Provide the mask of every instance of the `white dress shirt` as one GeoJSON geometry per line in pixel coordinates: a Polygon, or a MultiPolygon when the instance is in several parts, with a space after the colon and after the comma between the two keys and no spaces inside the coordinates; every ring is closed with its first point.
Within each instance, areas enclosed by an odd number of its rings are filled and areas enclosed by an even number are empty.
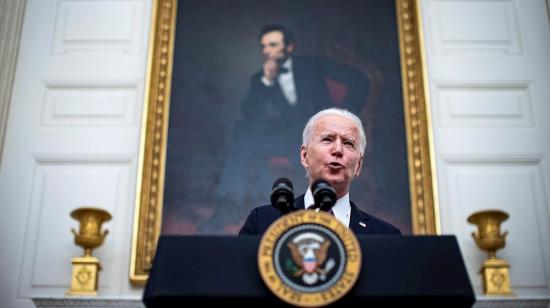
{"type": "MultiPolygon", "coordinates": [[[[294,80],[292,58],[289,58],[280,66],[285,69],[277,75],[277,80],[285,97],[287,101],[291,106],[295,106],[297,102],[297,96],[295,84],[294,80]]],[[[275,85],[275,82],[270,81],[263,76],[261,80],[266,86],[270,87],[275,85]]]]}
{"type": "MultiPolygon", "coordinates": [[[[351,208],[349,197],[349,191],[348,193],[336,201],[336,202],[332,208],[335,218],[339,220],[343,224],[348,227],[350,222],[351,208]]],[[[315,204],[312,192],[309,187],[304,196],[304,205],[305,209],[306,209],[315,204]]]]}

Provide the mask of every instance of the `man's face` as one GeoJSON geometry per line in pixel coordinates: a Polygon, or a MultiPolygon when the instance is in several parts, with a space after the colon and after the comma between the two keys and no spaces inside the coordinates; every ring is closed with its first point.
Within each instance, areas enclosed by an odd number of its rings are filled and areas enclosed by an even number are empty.
{"type": "Polygon", "coordinates": [[[320,178],[324,179],[336,190],[338,199],[347,193],[354,178],[359,175],[361,169],[363,156],[360,152],[359,145],[359,132],[353,121],[346,117],[338,115],[327,115],[320,118],[314,123],[311,140],[308,145],[302,145],[301,150],[301,160],[302,164],[308,171],[310,184],[314,181],[320,178]]]}
{"type": "Polygon", "coordinates": [[[260,43],[261,47],[261,51],[265,61],[270,60],[274,60],[280,63],[284,62],[288,57],[288,56],[293,50],[293,44],[285,45],[284,40],[284,36],[282,32],[278,31],[273,31],[265,34],[261,37],[260,43]]]}

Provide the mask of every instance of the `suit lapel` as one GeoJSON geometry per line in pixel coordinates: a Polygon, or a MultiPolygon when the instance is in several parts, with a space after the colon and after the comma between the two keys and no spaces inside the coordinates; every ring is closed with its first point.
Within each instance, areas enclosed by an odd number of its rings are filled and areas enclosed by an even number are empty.
{"type": "Polygon", "coordinates": [[[350,223],[349,228],[356,234],[365,234],[369,233],[368,226],[368,216],[363,214],[356,206],[353,202],[350,201],[351,211],[350,223]]]}

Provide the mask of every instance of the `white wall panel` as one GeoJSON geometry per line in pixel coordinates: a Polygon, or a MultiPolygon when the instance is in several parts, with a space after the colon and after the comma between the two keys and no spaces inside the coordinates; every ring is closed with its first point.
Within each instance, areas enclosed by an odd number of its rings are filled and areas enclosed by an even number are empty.
{"type": "Polygon", "coordinates": [[[439,118],[443,126],[482,127],[532,127],[536,124],[534,122],[532,101],[530,92],[529,83],[498,82],[469,84],[468,82],[458,83],[457,82],[448,84],[436,82],[434,87],[440,110],[439,118]]]}
{"type": "Polygon", "coordinates": [[[18,296],[24,298],[49,295],[62,296],[67,290],[71,275],[71,258],[81,256],[84,250],[73,243],[74,237],[70,230],[79,228],[78,222],[70,217],[70,212],[79,207],[97,207],[107,210],[114,218],[105,224],[103,229],[110,232],[102,246],[93,251],[93,255],[99,258],[103,268],[99,275],[99,288],[101,293],[117,293],[115,282],[120,281],[121,270],[119,264],[121,258],[120,251],[126,241],[122,236],[128,223],[133,201],[129,194],[134,191],[129,185],[129,179],[135,175],[132,159],[127,157],[101,157],[51,156],[36,157],[32,180],[32,188],[29,199],[29,207],[24,235],[25,251],[32,252],[25,255],[22,261],[22,269],[18,287],[18,296]]]}
{"type": "Polygon", "coordinates": [[[446,190],[448,198],[444,213],[447,226],[460,231],[460,244],[463,254],[466,259],[471,280],[476,288],[481,289],[481,280],[477,272],[488,255],[475,246],[471,233],[477,231],[476,225],[467,224],[467,217],[477,211],[489,209],[500,209],[510,214],[510,218],[502,224],[502,231],[509,231],[505,248],[497,252],[497,256],[508,260],[511,265],[511,279],[516,290],[523,288],[546,290],[550,288],[549,283],[550,270],[544,262],[550,258],[550,245],[545,239],[545,235],[550,233],[550,229],[546,220],[550,213],[547,206],[548,197],[545,193],[543,183],[545,183],[540,161],[532,158],[516,158],[508,160],[486,157],[480,160],[473,158],[468,160],[450,159],[445,161],[444,166],[447,182],[446,190]],[[512,226],[522,226],[522,228],[516,228],[512,226]]]}
{"type": "Polygon", "coordinates": [[[30,203],[25,232],[25,250],[33,253],[26,254],[23,261],[21,281],[18,294],[22,297],[27,297],[31,294],[39,294],[46,291],[64,294],[71,276],[71,258],[82,255],[83,250],[73,243],[74,237],[70,231],[71,227],[78,230],[78,222],[70,217],[70,212],[78,207],[98,207],[106,210],[113,215],[113,220],[105,224],[104,229],[108,229],[111,233],[100,248],[94,251],[93,255],[99,258],[104,268],[100,275],[102,289],[112,288],[114,271],[113,240],[112,232],[121,230],[113,230],[113,225],[126,220],[121,217],[131,205],[128,195],[129,189],[128,184],[131,160],[123,158],[82,158],[57,156],[57,157],[37,158],[33,174],[30,203]]]}
{"type": "Polygon", "coordinates": [[[144,28],[144,1],[93,1],[71,0],[60,0],[57,6],[55,18],[55,31],[53,36],[52,53],[110,51],[136,53],[143,44],[141,44],[141,34],[144,28]]]}
{"type": "Polygon", "coordinates": [[[137,121],[138,89],[140,89],[137,84],[114,82],[96,82],[59,81],[55,82],[47,82],[45,92],[44,105],[42,115],[42,125],[47,126],[94,126],[117,125],[134,125],[137,121]]]}
{"type": "Polygon", "coordinates": [[[518,53],[522,50],[514,1],[508,0],[497,1],[491,0],[489,1],[447,1],[433,2],[430,6],[430,11],[435,27],[432,28],[434,49],[437,52],[495,52],[518,53]]]}

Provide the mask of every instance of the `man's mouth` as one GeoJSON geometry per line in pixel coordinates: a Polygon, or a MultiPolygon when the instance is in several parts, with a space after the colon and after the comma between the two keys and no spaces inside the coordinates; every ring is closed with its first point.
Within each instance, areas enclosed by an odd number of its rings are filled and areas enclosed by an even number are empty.
{"type": "Polygon", "coordinates": [[[328,169],[335,170],[339,170],[345,167],[341,164],[337,162],[330,162],[327,166],[330,168],[328,169]]]}

